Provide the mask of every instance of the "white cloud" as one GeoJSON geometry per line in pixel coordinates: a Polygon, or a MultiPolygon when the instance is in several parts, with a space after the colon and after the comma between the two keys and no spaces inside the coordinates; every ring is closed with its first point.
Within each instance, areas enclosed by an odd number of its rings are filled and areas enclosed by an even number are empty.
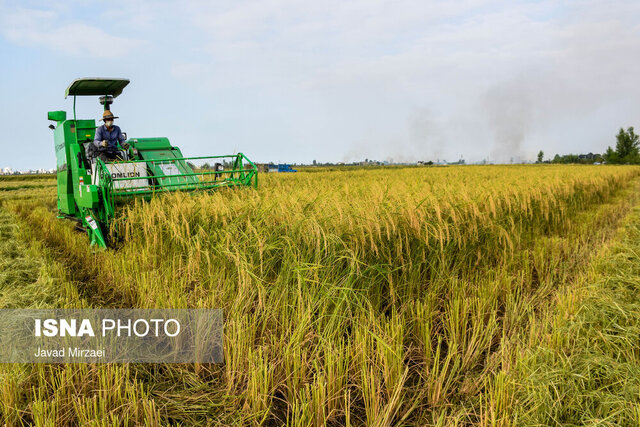
{"type": "Polygon", "coordinates": [[[125,56],[144,44],[141,41],[129,38],[111,35],[96,26],[78,22],[65,22],[59,14],[53,11],[48,11],[28,9],[18,9],[4,14],[1,21],[2,25],[1,31],[6,38],[19,45],[28,46],[41,46],[53,49],[71,55],[88,55],[95,58],[115,58],[125,56]]]}
{"type": "Polygon", "coordinates": [[[171,74],[175,77],[186,80],[191,80],[196,79],[200,77],[206,73],[207,69],[203,64],[181,62],[177,62],[172,64],[171,69],[171,74]]]}
{"type": "MultiPolygon", "coordinates": [[[[298,156],[297,160],[325,160],[414,156],[426,160],[438,158],[478,160],[490,155],[503,161],[516,156],[533,158],[540,148],[547,152],[603,151],[618,127],[631,125],[640,115],[640,85],[635,84],[640,70],[640,3],[634,0],[511,1],[486,0],[442,1],[329,0],[325,1],[270,0],[226,1],[193,0],[180,3],[114,0],[107,8],[96,2],[87,7],[82,1],[69,6],[39,6],[43,11],[16,8],[0,14],[0,32],[17,44],[48,47],[67,54],[106,57],[130,54],[145,48],[143,54],[129,56],[126,70],[188,98],[189,105],[199,105],[204,117],[225,117],[215,125],[224,127],[224,139],[254,144],[267,156],[298,156]],[[90,24],[76,11],[84,6],[83,14],[98,11],[90,24]],[[114,22],[108,30],[92,22],[114,22]]],[[[203,126],[206,131],[193,130],[193,140],[207,140],[215,126],[203,126]]]]}
{"type": "Polygon", "coordinates": [[[463,2],[419,1],[392,2],[363,0],[350,1],[304,2],[285,0],[229,2],[190,1],[186,9],[187,18],[201,31],[204,53],[195,64],[175,66],[173,75],[192,82],[196,77],[203,88],[213,91],[271,93],[283,104],[303,101],[298,114],[313,111],[322,127],[315,134],[318,141],[339,135],[338,150],[350,144],[365,157],[368,148],[389,157],[413,151],[416,155],[458,157],[462,150],[477,160],[493,152],[493,158],[527,157],[541,148],[561,151],[597,150],[603,145],[602,136],[617,126],[610,117],[598,116],[599,109],[619,109],[621,123],[640,111],[640,102],[625,100],[624,112],[620,103],[625,93],[640,95],[636,81],[640,65],[636,58],[640,50],[639,6],[631,1],[609,3],[577,1],[559,3],[554,1],[524,2],[470,1],[463,2]],[[593,130],[584,140],[582,131],[559,147],[555,133],[560,123],[578,119],[593,130]]]}

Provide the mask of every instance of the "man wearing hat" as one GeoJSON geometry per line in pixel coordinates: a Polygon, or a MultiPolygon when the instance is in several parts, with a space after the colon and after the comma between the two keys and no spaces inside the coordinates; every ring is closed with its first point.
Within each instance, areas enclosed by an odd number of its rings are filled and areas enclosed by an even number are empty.
{"type": "Polygon", "coordinates": [[[119,142],[123,149],[128,150],[129,144],[125,141],[120,128],[113,124],[113,120],[118,117],[114,116],[111,111],[105,109],[102,120],[104,124],[97,128],[95,135],[94,142],[99,151],[98,159],[99,158],[104,161],[111,161],[119,158],[119,151],[118,144],[119,142]]]}

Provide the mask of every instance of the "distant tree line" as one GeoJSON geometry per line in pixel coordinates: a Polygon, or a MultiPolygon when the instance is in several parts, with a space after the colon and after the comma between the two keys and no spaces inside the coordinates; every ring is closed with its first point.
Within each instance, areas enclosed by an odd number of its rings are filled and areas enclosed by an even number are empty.
{"type": "Polygon", "coordinates": [[[565,164],[585,164],[602,163],[604,159],[602,155],[591,153],[586,154],[574,154],[560,155],[556,154],[550,163],[565,164]]]}
{"type": "Polygon", "coordinates": [[[584,154],[573,154],[561,155],[557,154],[550,160],[543,160],[544,152],[540,151],[537,157],[537,163],[575,164],[590,164],[597,163],[620,164],[640,164],[640,153],[639,151],[640,139],[639,135],[635,134],[633,127],[630,127],[625,131],[622,127],[616,137],[616,144],[615,149],[610,145],[604,154],[596,154],[592,153],[584,154]]]}

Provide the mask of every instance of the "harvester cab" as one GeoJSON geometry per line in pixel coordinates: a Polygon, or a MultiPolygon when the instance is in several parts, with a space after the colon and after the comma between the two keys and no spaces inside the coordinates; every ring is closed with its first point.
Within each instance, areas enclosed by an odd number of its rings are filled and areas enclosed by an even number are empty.
{"type": "Polygon", "coordinates": [[[184,157],[178,147],[172,146],[166,137],[128,139],[128,148],[118,147],[120,151],[115,162],[104,161],[99,157],[100,149],[93,144],[97,122],[93,119],[76,119],[76,96],[97,96],[104,110],[108,110],[113,101],[129,83],[129,79],[93,78],[81,78],[73,81],[66,91],[65,97],[73,96],[73,119],[68,119],[65,111],[48,111],[48,119],[57,123],[52,125],[57,165],[57,203],[60,218],[69,218],[78,221],[87,232],[92,244],[106,248],[110,222],[114,218],[116,206],[134,198],[147,199],[158,194],[174,191],[192,191],[213,190],[223,187],[257,187],[257,168],[243,153],[202,157],[184,157]],[[212,162],[217,166],[212,170],[206,166],[212,162]]]}

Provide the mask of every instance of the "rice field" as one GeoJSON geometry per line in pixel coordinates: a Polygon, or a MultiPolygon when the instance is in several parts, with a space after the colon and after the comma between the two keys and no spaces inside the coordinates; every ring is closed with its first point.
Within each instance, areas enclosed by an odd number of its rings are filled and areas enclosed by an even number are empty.
{"type": "Polygon", "coordinates": [[[114,364],[110,365],[0,365],[0,415],[6,425],[377,425],[472,425],[639,424],[640,418],[637,294],[638,281],[637,236],[639,223],[640,166],[525,165],[324,170],[303,171],[293,174],[261,174],[259,188],[202,194],[174,194],[121,206],[113,231],[114,249],[93,251],[85,234],[76,231],[73,224],[56,218],[55,178],[0,179],[0,308],[54,307],[223,308],[225,319],[225,364],[213,365],[114,364]]]}

